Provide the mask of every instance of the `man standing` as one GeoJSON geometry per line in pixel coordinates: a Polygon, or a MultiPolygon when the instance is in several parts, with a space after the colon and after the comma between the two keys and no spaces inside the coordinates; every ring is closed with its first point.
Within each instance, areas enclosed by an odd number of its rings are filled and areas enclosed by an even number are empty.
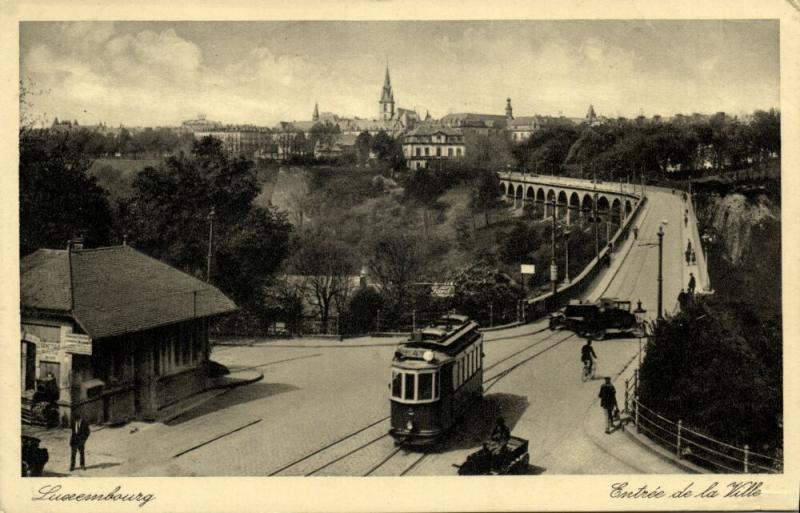
{"type": "Polygon", "coordinates": [[[688,291],[689,295],[694,295],[696,285],[696,281],[694,276],[693,273],[690,273],[690,277],[688,283],[688,291]]]}
{"type": "Polygon", "coordinates": [[[615,388],[611,382],[611,377],[605,377],[605,382],[601,387],[599,394],[599,397],[601,401],[601,407],[606,410],[607,416],[607,427],[605,433],[610,434],[613,427],[613,421],[614,409],[617,408],[616,392],[615,388]]]}
{"type": "Polygon", "coordinates": [[[85,444],[90,434],[90,429],[88,423],[81,418],[80,414],[75,414],[73,417],[70,440],[71,455],[70,464],[70,471],[74,471],[75,467],[76,452],[80,451],[80,461],[81,469],[85,471],[85,444]]]}

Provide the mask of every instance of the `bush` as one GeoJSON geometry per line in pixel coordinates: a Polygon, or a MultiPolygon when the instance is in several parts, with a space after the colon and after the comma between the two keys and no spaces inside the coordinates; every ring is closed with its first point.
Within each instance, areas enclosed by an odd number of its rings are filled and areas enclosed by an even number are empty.
{"type": "Polygon", "coordinates": [[[743,304],[725,303],[715,299],[702,299],[688,305],[681,313],[656,324],[654,334],[648,343],[646,356],[640,371],[640,396],[642,403],[669,419],[682,420],[684,424],[727,443],[755,447],[782,445],[782,368],[780,319],[760,323],[756,313],[743,304]]]}

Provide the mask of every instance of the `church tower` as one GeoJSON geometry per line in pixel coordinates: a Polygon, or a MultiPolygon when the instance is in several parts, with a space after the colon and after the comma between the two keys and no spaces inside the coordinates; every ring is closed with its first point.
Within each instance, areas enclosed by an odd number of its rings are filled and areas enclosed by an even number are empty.
{"type": "Polygon", "coordinates": [[[379,119],[386,121],[393,119],[395,114],[395,104],[390,79],[388,64],[387,63],[385,78],[380,101],[379,102],[379,119]]]}
{"type": "Polygon", "coordinates": [[[505,113],[507,120],[509,120],[513,119],[513,112],[511,104],[511,97],[507,98],[507,103],[505,109],[505,113]]]}
{"type": "Polygon", "coordinates": [[[315,103],[315,105],[312,117],[312,121],[319,121],[319,116],[318,103],[315,103]]]}

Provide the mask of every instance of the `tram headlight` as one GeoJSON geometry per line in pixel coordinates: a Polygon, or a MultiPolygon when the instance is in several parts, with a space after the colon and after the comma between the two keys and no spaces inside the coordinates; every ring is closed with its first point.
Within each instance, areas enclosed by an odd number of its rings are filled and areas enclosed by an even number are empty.
{"type": "Polygon", "coordinates": [[[413,422],[409,420],[406,424],[405,428],[406,426],[407,431],[413,431],[414,427],[414,426],[413,422]]]}
{"type": "Polygon", "coordinates": [[[434,357],[434,353],[430,350],[426,350],[423,354],[422,356],[424,361],[429,362],[433,361],[434,357]]]}

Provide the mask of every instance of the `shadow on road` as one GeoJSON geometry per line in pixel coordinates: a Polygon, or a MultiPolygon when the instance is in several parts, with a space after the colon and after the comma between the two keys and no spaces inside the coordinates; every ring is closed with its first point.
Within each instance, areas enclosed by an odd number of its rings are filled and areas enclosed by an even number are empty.
{"type": "Polygon", "coordinates": [[[518,472],[517,475],[538,475],[542,474],[548,470],[543,467],[538,466],[529,464],[526,469],[524,469],[518,472]]]}
{"type": "Polygon", "coordinates": [[[235,388],[165,423],[166,425],[171,426],[177,425],[190,420],[241,404],[259,400],[276,395],[296,390],[299,388],[292,385],[280,383],[267,383],[259,382],[235,388]]]}
{"type": "Polygon", "coordinates": [[[436,448],[438,452],[446,452],[464,449],[480,448],[483,441],[488,439],[498,417],[502,416],[512,433],[516,424],[526,410],[529,404],[527,397],[503,393],[493,393],[485,396],[482,401],[474,405],[461,422],[455,426],[449,436],[444,439],[436,448]]]}

